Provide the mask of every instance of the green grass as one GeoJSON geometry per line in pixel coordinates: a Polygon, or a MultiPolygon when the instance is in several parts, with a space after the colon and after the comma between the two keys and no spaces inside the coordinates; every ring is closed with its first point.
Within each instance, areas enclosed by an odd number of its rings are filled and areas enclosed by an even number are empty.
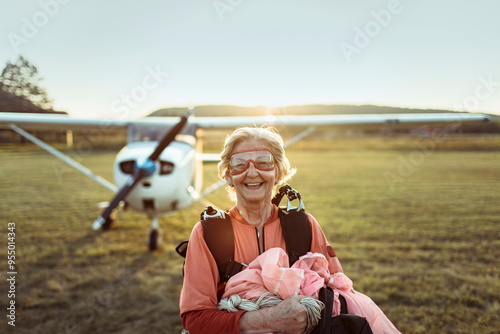
{"type": "MultiPolygon", "coordinates": [[[[339,256],[345,272],[353,280],[355,289],[370,296],[403,333],[496,333],[500,327],[500,204],[500,165],[499,138],[464,138],[439,138],[431,151],[423,152],[416,139],[395,138],[310,140],[289,149],[287,155],[298,171],[291,184],[302,193],[308,211],[316,217],[339,256]]],[[[148,252],[145,242],[149,220],[144,216],[131,212],[121,213],[114,229],[108,232],[93,232],[90,226],[98,214],[96,203],[112,199],[112,193],[77,172],[67,169],[50,154],[26,146],[2,146],[0,150],[0,222],[3,235],[0,246],[7,254],[7,222],[16,222],[16,329],[7,325],[6,259],[2,260],[0,306],[4,313],[0,319],[1,331],[27,333],[181,333],[181,323],[178,314],[178,301],[182,280],[182,260],[175,252],[175,245],[187,238],[204,205],[199,204],[160,220],[164,231],[164,242],[159,252],[148,252]]],[[[112,164],[116,152],[98,151],[75,156],[80,162],[108,180],[112,180],[112,164]]],[[[207,199],[225,210],[231,205],[222,188],[207,199]]],[[[205,169],[205,186],[217,180],[215,166],[211,165],[205,169]]]]}

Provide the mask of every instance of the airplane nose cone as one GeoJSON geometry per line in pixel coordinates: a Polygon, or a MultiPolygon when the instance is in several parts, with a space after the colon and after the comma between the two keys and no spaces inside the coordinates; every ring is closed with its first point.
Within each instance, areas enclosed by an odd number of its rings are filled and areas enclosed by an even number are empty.
{"type": "Polygon", "coordinates": [[[156,167],[155,162],[151,160],[148,158],[144,159],[138,159],[136,160],[134,168],[136,173],[142,177],[147,177],[152,175],[155,171],[156,167]]]}

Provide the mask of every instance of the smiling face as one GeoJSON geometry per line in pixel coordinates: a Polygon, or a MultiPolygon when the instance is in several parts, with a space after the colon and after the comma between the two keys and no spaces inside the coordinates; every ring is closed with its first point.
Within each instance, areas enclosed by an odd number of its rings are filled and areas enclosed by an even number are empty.
{"type": "MultiPolygon", "coordinates": [[[[233,175],[228,170],[225,177],[228,185],[234,187],[238,205],[245,206],[251,204],[265,204],[271,202],[273,188],[276,182],[276,169],[266,170],[256,168],[253,162],[248,162],[247,169],[240,173],[233,175]]],[[[264,141],[252,139],[236,144],[234,147],[233,152],[246,151],[256,149],[269,148],[264,141]]]]}

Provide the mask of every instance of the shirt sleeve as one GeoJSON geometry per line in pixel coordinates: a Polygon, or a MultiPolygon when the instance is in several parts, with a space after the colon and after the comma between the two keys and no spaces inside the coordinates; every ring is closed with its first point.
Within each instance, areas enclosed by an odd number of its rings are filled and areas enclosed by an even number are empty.
{"type": "Polygon", "coordinates": [[[185,261],[183,285],[180,297],[180,313],[196,310],[207,309],[217,309],[217,293],[218,271],[217,266],[204,240],[202,223],[198,222],[195,226],[190,237],[185,261]]]}
{"type": "Polygon", "coordinates": [[[312,237],[311,248],[311,252],[315,252],[323,254],[329,262],[329,269],[332,274],[339,272],[343,272],[342,267],[339,260],[336,255],[334,249],[330,244],[326,238],[320,226],[313,216],[307,213],[311,229],[312,237]]]}
{"type": "Polygon", "coordinates": [[[197,223],[193,229],[188,246],[184,269],[184,276],[183,285],[180,296],[180,312],[183,323],[184,329],[189,331],[190,334],[205,333],[239,333],[239,319],[244,311],[233,313],[222,311],[217,309],[218,300],[217,297],[218,269],[215,261],[205,242],[201,223],[197,223]]]}
{"type": "Polygon", "coordinates": [[[222,333],[227,334],[239,334],[239,318],[247,311],[240,311],[233,313],[229,313],[229,312],[210,309],[186,312],[182,316],[182,320],[184,329],[188,330],[190,334],[220,334],[222,333]]]}

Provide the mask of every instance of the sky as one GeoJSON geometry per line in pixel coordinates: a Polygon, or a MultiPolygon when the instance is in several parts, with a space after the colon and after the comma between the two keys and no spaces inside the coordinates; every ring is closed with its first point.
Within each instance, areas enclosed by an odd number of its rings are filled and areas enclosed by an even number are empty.
{"type": "Polygon", "coordinates": [[[35,65],[43,79],[41,83],[54,103],[54,109],[65,111],[75,117],[130,119],[141,117],[163,107],[218,104],[282,106],[304,104],[367,104],[412,108],[428,108],[500,114],[500,19],[500,2],[493,0],[383,0],[359,1],[311,0],[147,0],[135,1],[59,0],[15,1],[0,0],[0,67],[22,55],[35,65]]]}

